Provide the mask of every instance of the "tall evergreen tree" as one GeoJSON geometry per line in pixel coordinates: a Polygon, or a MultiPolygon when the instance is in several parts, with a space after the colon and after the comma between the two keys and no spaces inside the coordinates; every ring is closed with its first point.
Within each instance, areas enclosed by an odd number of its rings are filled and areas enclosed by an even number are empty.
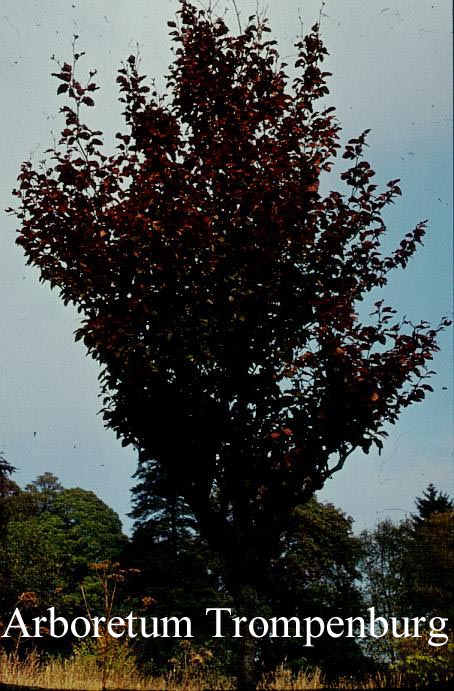
{"type": "MultiPolygon", "coordinates": [[[[174,489],[165,479],[157,463],[152,461],[142,461],[135,476],[139,481],[132,490],[134,527],[131,540],[124,555],[128,565],[140,570],[138,576],[132,580],[128,591],[130,596],[136,599],[138,608],[141,601],[151,602],[151,613],[156,616],[189,616],[192,622],[195,635],[194,644],[213,644],[211,637],[212,631],[210,623],[205,616],[205,608],[225,604],[225,592],[220,575],[222,570],[216,557],[201,537],[195,518],[183,498],[175,494],[174,489]]],[[[150,669],[159,670],[168,666],[168,660],[178,653],[178,641],[160,639],[141,643],[139,647],[140,657],[150,669]]]]}
{"type": "Polygon", "coordinates": [[[412,514],[412,519],[415,527],[421,526],[423,522],[435,514],[440,513],[444,513],[452,511],[454,507],[454,501],[448,494],[438,490],[431,482],[424,492],[422,497],[417,497],[415,501],[418,514],[412,514]]]}
{"type": "Polygon", "coordinates": [[[416,498],[417,514],[412,515],[412,536],[406,556],[407,587],[408,605],[415,614],[437,615],[443,617],[448,617],[448,627],[452,630],[454,623],[454,500],[446,493],[438,490],[431,482],[421,496],[416,498]]]}

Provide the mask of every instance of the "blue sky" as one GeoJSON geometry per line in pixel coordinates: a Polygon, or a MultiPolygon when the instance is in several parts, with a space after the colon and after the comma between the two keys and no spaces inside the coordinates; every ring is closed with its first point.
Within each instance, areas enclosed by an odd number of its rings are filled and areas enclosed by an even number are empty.
{"type": "MultiPolygon", "coordinates": [[[[388,214],[391,244],[422,219],[429,218],[429,231],[425,244],[407,270],[393,277],[386,298],[410,318],[436,322],[440,316],[452,314],[452,189],[451,8],[449,0],[367,0],[325,0],[322,19],[322,34],[330,54],[326,67],[331,73],[329,103],[336,106],[344,141],[370,127],[368,157],[381,183],[401,177],[404,197],[388,214]]],[[[15,479],[22,485],[46,470],[57,474],[65,486],[81,486],[94,491],[124,518],[129,508],[131,479],[136,463],[134,451],[122,448],[112,432],[105,430],[99,413],[97,367],[73,339],[78,317],[47,286],[39,284],[36,272],[26,267],[20,249],[14,246],[15,219],[2,213],[0,240],[1,331],[0,336],[1,395],[0,402],[0,452],[19,469],[15,479]]],[[[0,89],[2,115],[1,142],[2,160],[0,193],[2,210],[13,203],[10,194],[23,159],[41,160],[61,122],[51,56],[70,58],[72,34],[78,34],[80,50],[85,50],[84,67],[98,69],[97,107],[93,114],[94,122],[111,137],[122,126],[114,76],[119,65],[139,44],[144,72],[161,83],[171,56],[166,21],[174,16],[177,0],[4,0],[0,4],[2,81],[0,89]]],[[[425,402],[406,411],[392,432],[381,456],[356,454],[319,495],[352,515],[358,530],[388,516],[398,520],[413,509],[414,498],[431,482],[453,493],[452,456],[452,331],[442,338],[442,351],[434,361],[436,391],[425,402]]],[[[270,0],[267,12],[283,58],[290,63],[301,19],[305,30],[319,17],[321,3],[310,0],[270,0]]],[[[236,0],[244,20],[256,11],[256,1],[236,0]]],[[[231,0],[223,0],[216,8],[237,25],[231,0]]],[[[325,184],[336,187],[334,178],[325,184]]]]}

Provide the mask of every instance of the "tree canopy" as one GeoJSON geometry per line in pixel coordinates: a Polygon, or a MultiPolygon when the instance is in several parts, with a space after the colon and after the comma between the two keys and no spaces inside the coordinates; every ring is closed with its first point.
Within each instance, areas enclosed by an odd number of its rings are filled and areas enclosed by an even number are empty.
{"type": "Polygon", "coordinates": [[[1,616],[10,610],[12,603],[16,602],[22,593],[33,592],[40,607],[58,605],[61,611],[69,615],[86,611],[80,587],[84,580],[94,596],[99,599],[96,589],[96,578],[90,577],[89,563],[119,559],[126,545],[126,541],[118,515],[92,492],[79,488],[65,489],[53,474],[45,473],[27,486],[25,491],[16,486],[16,491],[3,500],[7,518],[0,553],[0,578],[4,578],[6,586],[2,589],[1,616]]]}
{"type": "Polygon", "coordinates": [[[454,541],[452,499],[446,493],[439,491],[431,483],[421,497],[417,497],[415,501],[419,514],[395,524],[388,520],[380,522],[374,530],[362,532],[360,550],[361,556],[358,567],[362,575],[362,587],[366,604],[372,605],[386,617],[418,616],[446,618],[446,629],[449,633],[450,643],[443,649],[429,652],[426,640],[405,641],[388,636],[364,648],[370,659],[374,659],[384,668],[391,663],[391,667],[406,674],[409,685],[425,679],[426,683],[439,682],[452,677],[452,639],[454,600],[454,541]]]}

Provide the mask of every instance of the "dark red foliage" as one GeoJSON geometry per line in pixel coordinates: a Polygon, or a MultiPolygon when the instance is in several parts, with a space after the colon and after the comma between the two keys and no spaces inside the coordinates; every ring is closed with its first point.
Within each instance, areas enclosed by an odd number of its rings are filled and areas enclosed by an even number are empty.
{"type": "Polygon", "coordinates": [[[372,289],[385,287],[390,270],[405,266],[424,236],[425,223],[418,224],[389,256],[380,250],[386,229],[381,213],[401,192],[395,179],[381,192],[372,182],[374,172],[363,156],[367,131],[347,144],[343,155],[351,167],[341,175],[348,191],[319,194],[319,179],[338,151],[339,128],[332,108],[316,107],[328,91],[322,65],[326,53],[317,26],[297,44],[297,76],[291,84],[282,68],[266,22],[253,17],[241,35],[232,36],[224,23],[182,1],[177,23],[170,23],[176,50],[165,97],[149,89],[132,56],[117,75],[126,124],[114,155],[103,154],[102,132],[91,130],[80,117],[84,106],[93,106],[94,72],[84,87],[76,79],[75,68],[79,55],[55,74],[69,104],[62,108],[67,124],[48,164],[40,169],[24,162],[18,185],[20,232],[18,240],[30,263],[40,268],[42,280],[58,288],[65,303],[75,303],[84,318],[77,335],[101,365],[105,421],[126,443],[135,445],[143,457],[156,459],[168,484],[190,504],[205,536],[240,568],[269,558],[288,511],[318,490],[354,449],[381,448],[386,423],[394,423],[403,407],[422,399],[430,386],[425,383],[440,327],[406,322],[380,299],[366,322],[358,317],[358,304],[372,289]]]}

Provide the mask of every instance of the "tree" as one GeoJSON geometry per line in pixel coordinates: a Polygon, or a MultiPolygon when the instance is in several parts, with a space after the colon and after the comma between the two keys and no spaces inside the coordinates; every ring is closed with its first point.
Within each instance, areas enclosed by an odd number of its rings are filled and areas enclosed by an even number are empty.
{"type": "MultiPolygon", "coordinates": [[[[49,606],[55,605],[57,589],[63,586],[61,575],[64,557],[60,549],[61,536],[59,523],[56,517],[16,514],[9,523],[8,536],[5,553],[9,565],[10,581],[10,594],[9,611],[22,592],[35,592],[41,607],[45,604],[49,606]]],[[[75,584],[65,583],[66,588],[74,589],[75,584]]]]}
{"type": "MultiPolygon", "coordinates": [[[[219,561],[201,537],[195,519],[183,498],[171,494],[170,489],[162,485],[154,463],[143,463],[136,474],[139,482],[133,489],[134,508],[130,515],[135,519],[133,533],[125,554],[125,559],[129,565],[139,569],[140,573],[131,581],[128,592],[139,603],[134,609],[140,609],[144,597],[152,603],[153,616],[188,616],[193,624],[194,645],[205,647],[216,645],[216,657],[222,661],[226,670],[228,653],[221,649],[223,642],[212,640],[212,623],[205,615],[205,608],[219,606],[231,606],[232,602],[227,602],[219,561]]],[[[177,657],[182,643],[169,638],[139,642],[139,655],[149,669],[162,671],[168,668],[169,659],[177,657]]]]}
{"type": "MultiPolygon", "coordinates": [[[[136,475],[142,481],[133,489],[135,526],[127,553],[128,563],[140,569],[140,575],[131,582],[129,593],[137,597],[150,596],[153,601],[153,615],[158,616],[172,614],[189,617],[193,623],[194,643],[211,649],[226,674],[230,673],[237,654],[235,641],[212,639],[212,624],[204,618],[205,607],[233,607],[224,586],[221,569],[214,555],[200,535],[193,516],[181,498],[171,502],[159,494],[158,472],[150,473],[149,464],[144,464],[136,475]]],[[[269,581],[255,607],[255,615],[267,617],[277,612],[282,616],[320,616],[326,620],[333,616],[356,616],[362,614],[362,597],[358,586],[361,543],[352,533],[352,520],[330,504],[322,504],[314,499],[292,512],[281,540],[279,557],[272,564],[269,581]]],[[[326,636],[321,638],[313,649],[306,649],[295,639],[265,639],[257,663],[262,672],[273,672],[283,659],[293,670],[310,664],[322,668],[324,674],[358,674],[364,664],[364,657],[356,641],[336,641],[326,636]]],[[[175,653],[175,641],[163,640],[143,642],[141,657],[159,671],[175,653]]]]}
{"type": "Polygon", "coordinates": [[[8,585],[5,611],[11,611],[11,607],[21,593],[33,591],[38,599],[40,608],[57,605],[64,617],[85,613],[85,606],[80,588],[85,579],[87,589],[101,601],[102,595],[97,586],[97,576],[90,573],[88,567],[91,562],[119,559],[125,547],[126,542],[118,515],[92,492],[78,488],[65,489],[52,474],[46,473],[27,486],[26,491],[19,490],[8,497],[7,503],[8,521],[2,556],[8,570],[8,585]]]}
{"type": "Polygon", "coordinates": [[[1,497],[5,496],[5,488],[9,489],[9,482],[8,478],[14,471],[16,469],[1,456],[0,455],[0,479],[1,483],[0,486],[1,497]]]}
{"type": "Polygon", "coordinates": [[[4,530],[6,526],[8,514],[7,507],[7,502],[9,497],[19,491],[19,487],[10,477],[15,470],[15,468],[10,464],[4,458],[0,456],[0,536],[3,536],[4,530]]]}
{"type": "MultiPolygon", "coordinates": [[[[360,565],[365,600],[386,618],[408,616],[443,617],[448,619],[446,630],[452,630],[452,619],[454,612],[454,542],[452,501],[446,493],[439,492],[431,483],[422,498],[415,499],[419,514],[396,525],[388,520],[380,522],[373,531],[365,531],[361,534],[362,554],[360,565]]],[[[402,655],[410,655],[407,645],[390,637],[375,641],[370,653],[380,663],[396,662],[398,666],[402,664],[402,655]]]]}
{"type": "Polygon", "coordinates": [[[169,557],[174,563],[178,558],[179,554],[192,540],[197,531],[197,525],[195,519],[183,498],[176,495],[169,486],[162,482],[156,462],[149,461],[141,464],[134,477],[139,478],[139,483],[132,489],[133,507],[130,516],[135,519],[134,526],[134,535],[137,536],[146,531],[151,542],[160,543],[165,542],[169,557]]]}
{"type": "Polygon", "coordinates": [[[26,491],[33,494],[39,503],[39,510],[44,511],[49,510],[55,497],[64,489],[58,479],[53,473],[45,472],[39,476],[25,487],[26,491]]]}
{"type": "Polygon", "coordinates": [[[437,512],[428,517],[420,527],[415,531],[408,560],[409,580],[410,586],[408,596],[414,611],[425,615],[447,617],[450,622],[449,626],[452,630],[454,611],[454,512],[452,511],[437,512]]]}
{"type": "MultiPolygon", "coordinates": [[[[270,593],[270,609],[282,616],[297,617],[318,616],[326,621],[332,617],[360,616],[363,612],[363,599],[359,588],[361,547],[360,540],[352,534],[352,519],[330,504],[320,503],[314,498],[305,505],[296,508],[292,513],[287,530],[281,544],[282,554],[273,566],[270,593]]],[[[354,674],[357,679],[364,668],[365,659],[360,648],[354,640],[334,639],[322,635],[314,648],[303,648],[299,639],[269,639],[267,653],[272,658],[267,661],[267,669],[273,669],[285,658],[288,665],[300,668],[302,661],[322,668],[325,675],[339,677],[354,674]]]]}
{"type": "MultiPolygon", "coordinates": [[[[362,585],[366,606],[374,606],[379,614],[387,619],[391,617],[400,618],[408,613],[408,583],[409,569],[408,556],[412,535],[409,521],[404,521],[397,525],[388,519],[381,522],[371,531],[363,531],[360,536],[361,542],[361,559],[359,567],[362,577],[362,585]]],[[[378,640],[374,640],[372,645],[368,646],[368,651],[378,664],[383,664],[396,659],[396,649],[393,641],[390,636],[378,640]]]]}
{"type": "Polygon", "coordinates": [[[81,563],[84,569],[88,562],[93,562],[117,559],[126,543],[126,539],[122,531],[122,524],[116,512],[108,506],[92,492],[78,487],[61,491],[54,500],[51,513],[59,519],[64,540],[64,547],[71,556],[70,562],[66,566],[77,572],[81,563]]]}
{"type": "MultiPolygon", "coordinates": [[[[155,461],[166,486],[189,505],[204,538],[224,561],[227,585],[242,615],[253,616],[256,593],[262,588],[290,511],[308,500],[344,463],[353,450],[382,446],[386,423],[395,423],[402,408],[425,398],[438,332],[446,325],[412,324],[379,299],[370,318],[359,316],[359,304],[373,289],[385,287],[390,271],[406,265],[424,236],[424,222],[406,234],[394,252],[385,255],[381,245],[387,229],[381,213],[402,192],[394,179],[381,192],[372,182],[374,172],[363,157],[367,131],[347,144],[343,155],[351,165],[341,176],[346,191],[320,195],[319,182],[339,148],[339,128],[332,108],[316,104],[328,94],[322,63],[326,54],[317,26],[297,42],[296,76],[291,84],[280,61],[266,21],[254,16],[237,36],[230,34],[224,21],[182,0],[177,23],[169,22],[176,52],[164,97],[148,89],[132,55],[117,75],[126,124],[114,155],[105,155],[100,131],[90,129],[82,118],[84,109],[94,106],[94,71],[83,86],[77,73],[80,54],[57,68],[58,91],[70,99],[62,109],[66,125],[49,161],[40,168],[24,162],[18,184],[20,230],[18,240],[30,262],[40,269],[41,279],[59,290],[64,302],[76,305],[84,320],[77,334],[100,365],[105,422],[127,444],[135,445],[144,461],[155,461]]],[[[239,683],[246,690],[254,687],[255,642],[245,636],[239,683]]]]}
{"type": "Polygon", "coordinates": [[[425,521],[436,513],[444,513],[452,511],[454,508],[454,502],[447,494],[437,490],[431,482],[424,492],[422,497],[417,497],[415,501],[418,513],[412,516],[413,522],[416,528],[422,525],[424,521],[425,521]]]}
{"type": "Polygon", "coordinates": [[[452,629],[454,609],[454,501],[448,494],[437,490],[431,482],[421,496],[416,498],[417,514],[412,515],[411,541],[407,555],[407,571],[408,605],[415,612],[420,612],[449,618],[448,627],[452,629]]]}
{"type": "Polygon", "coordinates": [[[11,496],[19,492],[19,486],[10,478],[15,469],[7,460],[0,456],[0,617],[4,614],[10,591],[10,577],[8,561],[5,554],[7,538],[9,511],[8,505],[11,496]]]}

